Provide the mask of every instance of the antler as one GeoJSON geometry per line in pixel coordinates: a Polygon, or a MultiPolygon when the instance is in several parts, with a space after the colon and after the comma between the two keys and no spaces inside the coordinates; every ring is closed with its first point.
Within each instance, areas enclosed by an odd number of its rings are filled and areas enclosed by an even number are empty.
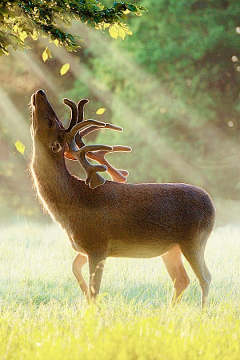
{"type": "Polygon", "coordinates": [[[118,145],[112,147],[112,150],[105,151],[101,150],[93,153],[94,152],[89,152],[87,155],[89,158],[107,166],[107,171],[108,173],[114,181],[119,182],[126,182],[127,178],[128,174],[129,175],[128,171],[124,170],[121,170],[117,169],[108,162],[105,157],[108,153],[117,152],[121,152],[123,151],[130,152],[132,149],[129,147],[118,145]]]}
{"type": "MultiPolygon", "coordinates": [[[[130,147],[117,145],[119,146],[113,146],[112,151],[106,151],[88,152],[87,157],[98,162],[103,165],[107,166],[107,171],[113,180],[119,182],[126,182],[129,173],[125,170],[118,170],[107,161],[105,157],[108,153],[115,152],[129,152],[133,150],[130,147]]],[[[85,145],[82,138],[87,135],[94,131],[98,130],[101,127],[93,125],[77,133],[75,139],[77,145],[80,148],[85,145]]],[[[78,115],[77,119],[75,123],[81,123],[84,118],[84,106],[88,103],[88,99],[83,99],[78,102],[77,109],[78,107],[78,115]]],[[[118,131],[122,131],[122,128],[109,123],[106,123],[104,128],[110,129],[118,131]]],[[[64,99],[65,104],[69,104],[69,99],[64,99]]],[[[70,127],[73,120],[71,118],[70,127]]],[[[70,158],[69,154],[65,155],[70,158]]],[[[74,159],[72,156],[71,158],[73,161],[74,159]]],[[[74,102],[70,101],[72,105],[72,103],[74,102]]]]}
{"type": "Polygon", "coordinates": [[[101,171],[106,171],[108,166],[102,165],[94,165],[89,162],[86,158],[86,154],[90,151],[101,150],[106,150],[108,151],[112,149],[112,147],[103,145],[89,145],[91,146],[84,145],[79,149],[76,144],[75,137],[79,130],[84,127],[91,125],[93,125],[101,127],[105,127],[105,123],[99,122],[95,120],[89,120],[83,121],[77,124],[78,110],[76,104],[72,101],[68,99],[64,99],[64,103],[71,108],[71,118],[70,123],[65,133],[65,140],[68,144],[70,153],[79,161],[87,176],[86,181],[90,188],[94,188],[105,183],[106,179],[96,172],[101,171]]]}
{"type": "Polygon", "coordinates": [[[86,157],[86,155],[89,151],[102,150],[111,151],[112,147],[105,145],[89,145],[84,146],[78,150],[72,150],[70,146],[70,148],[74,155],[79,161],[87,175],[87,177],[85,181],[89,186],[89,187],[93,189],[105,183],[106,179],[101,176],[98,172],[99,171],[105,171],[107,170],[107,166],[103,165],[94,165],[89,162],[86,157]]]}

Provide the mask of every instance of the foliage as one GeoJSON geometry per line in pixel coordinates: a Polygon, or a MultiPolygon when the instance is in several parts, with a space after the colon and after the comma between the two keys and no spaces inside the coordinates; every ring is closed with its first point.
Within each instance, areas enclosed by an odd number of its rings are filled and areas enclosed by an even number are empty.
{"type": "Polygon", "coordinates": [[[66,31],[72,24],[72,20],[78,20],[86,24],[91,27],[101,27],[105,24],[109,25],[114,24],[121,27],[124,33],[125,23],[127,17],[127,13],[133,13],[138,14],[145,9],[141,6],[129,3],[121,2],[116,2],[110,7],[106,7],[96,0],[83,0],[79,1],[75,0],[67,1],[66,0],[42,1],[37,0],[27,1],[13,1],[3,0],[0,5],[0,55],[4,54],[8,54],[8,46],[10,45],[15,49],[22,49],[28,47],[24,40],[29,36],[36,41],[39,35],[47,37],[57,45],[65,46],[68,50],[73,51],[79,46],[76,37],[66,31]]]}
{"type": "MultiPolygon", "coordinates": [[[[160,259],[107,259],[102,284],[102,295],[99,308],[91,308],[79,295],[79,288],[71,272],[71,262],[75,253],[66,244],[66,239],[61,229],[55,224],[49,226],[15,223],[8,227],[1,227],[1,245],[0,268],[1,273],[0,292],[1,297],[0,310],[0,357],[7,360],[17,359],[32,360],[54,359],[73,360],[77,359],[122,360],[151,360],[155,359],[190,360],[238,360],[240,349],[240,320],[239,300],[240,292],[238,271],[239,267],[239,227],[227,227],[215,230],[207,246],[207,260],[213,276],[210,292],[210,302],[206,313],[202,312],[199,306],[199,286],[189,268],[187,270],[191,278],[191,283],[181,303],[174,308],[167,308],[167,300],[170,296],[172,286],[160,259]]],[[[86,266],[83,270],[85,276],[87,272],[86,266]]]]}

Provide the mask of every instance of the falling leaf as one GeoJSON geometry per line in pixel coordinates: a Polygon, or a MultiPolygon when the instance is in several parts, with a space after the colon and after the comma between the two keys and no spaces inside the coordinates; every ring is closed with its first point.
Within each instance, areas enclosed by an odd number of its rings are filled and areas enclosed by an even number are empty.
{"type": "Polygon", "coordinates": [[[99,108],[96,112],[97,115],[102,115],[106,110],[106,108],[99,108]]]}
{"type": "Polygon", "coordinates": [[[70,67],[69,63],[67,63],[63,65],[60,70],[60,74],[63,75],[67,73],[70,67]]]}
{"type": "Polygon", "coordinates": [[[17,150],[18,151],[22,154],[24,154],[25,149],[25,145],[23,144],[19,141],[18,140],[15,144],[15,146],[17,150]]]}
{"type": "Polygon", "coordinates": [[[111,25],[109,28],[109,33],[112,38],[117,39],[119,35],[118,28],[117,29],[116,25],[111,25]]]}
{"type": "Polygon", "coordinates": [[[46,51],[46,48],[42,54],[42,58],[45,63],[48,58],[48,55],[46,51]]]}
{"type": "Polygon", "coordinates": [[[51,58],[52,57],[50,49],[46,46],[46,47],[43,53],[42,54],[42,58],[44,62],[49,58],[51,58]]]}
{"type": "Polygon", "coordinates": [[[52,57],[50,49],[49,49],[47,46],[45,50],[48,56],[48,57],[52,57]]]}

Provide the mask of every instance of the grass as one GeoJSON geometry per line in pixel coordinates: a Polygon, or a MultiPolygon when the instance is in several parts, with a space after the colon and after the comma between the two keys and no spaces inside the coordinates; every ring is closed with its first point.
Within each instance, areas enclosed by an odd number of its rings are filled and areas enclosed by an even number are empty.
{"type": "MultiPolygon", "coordinates": [[[[207,313],[203,313],[200,308],[200,286],[187,263],[186,267],[191,279],[191,283],[179,305],[174,308],[168,306],[171,294],[172,284],[160,259],[107,259],[102,284],[99,308],[88,306],[85,301],[71,272],[71,265],[74,254],[63,232],[56,224],[48,225],[25,224],[1,227],[0,255],[0,360],[12,359],[23,360],[62,360],[89,359],[100,360],[152,360],[156,359],[169,360],[189,359],[230,360],[240,360],[240,283],[239,279],[240,261],[240,228],[232,226],[216,229],[209,240],[206,253],[206,259],[213,276],[207,313]]],[[[88,277],[88,270],[86,266],[83,273],[88,277]]]]}

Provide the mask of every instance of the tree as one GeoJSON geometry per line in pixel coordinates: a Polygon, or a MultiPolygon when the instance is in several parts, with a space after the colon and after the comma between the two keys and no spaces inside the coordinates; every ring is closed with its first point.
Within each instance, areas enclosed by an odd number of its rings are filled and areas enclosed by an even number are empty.
{"type": "Polygon", "coordinates": [[[11,45],[15,50],[27,48],[28,46],[25,42],[26,37],[30,37],[35,40],[40,36],[49,37],[50,41],[54,42],[58,45],[65,46],[68,50],[73,51],[78,47],[78,39],[74,36],[65,30],[71,26],[73,20],[78,20],[86,24],[91,27],[104,28],[110,25],[121,29],[122,34],[128,31],[125,23],[128,13],[133,13],[137,14],[146,9],[137,5],[123,2],[117,3],[115,1],[112,7],[106,7],[96,0],[60,0],[48,1],[44,0],[20,1],[15,1],[3,0],[0,5],[0,55],[4,54],[8,54],[8,47],[11,45]]]}

